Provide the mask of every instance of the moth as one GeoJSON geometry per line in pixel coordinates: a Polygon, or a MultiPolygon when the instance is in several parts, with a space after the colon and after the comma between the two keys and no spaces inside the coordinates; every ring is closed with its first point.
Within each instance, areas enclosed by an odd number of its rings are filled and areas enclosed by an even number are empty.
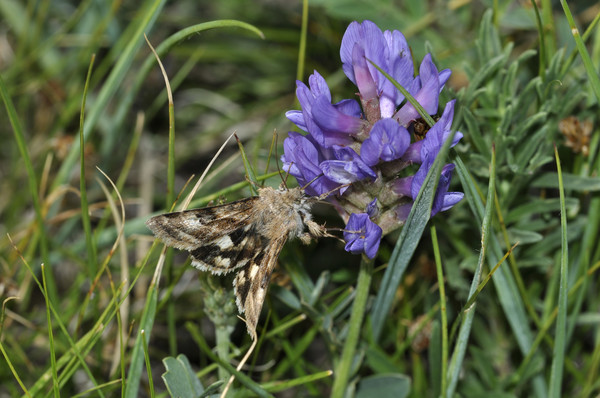
{"type": "Polygon", "coordinates": [[[253,337],[271,277],[281,251],[287,240],[297,238],[306,244],[314,238],[328,235],[324,227],[314,221],[310,213],[311,207],[319,198],[307,196],[302,188],[278,188],[265,187],[258,190],[259,195],[220,205],[159,215],[149,219],[146,224],[156,237],[168,246],[188,251],[192,259],[192,265],[201,270],[220,275],[237,271],[233,283],[236,302],[239,312],[245,314],[248,331],[253,337]]]}

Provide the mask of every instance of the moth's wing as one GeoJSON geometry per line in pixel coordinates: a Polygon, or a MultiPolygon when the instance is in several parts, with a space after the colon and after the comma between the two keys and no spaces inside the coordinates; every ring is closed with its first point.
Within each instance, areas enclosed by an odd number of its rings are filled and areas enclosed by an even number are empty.
{"type": "MultiPolygon", "coordinates": [[[[280,253],[287,239],[287,235],[283,235],[264,243],[265,248],[255,253],[251,261],[238,272],[233,282],[236,299],[236,303],[240,312],[245,314],[248,331],[252,336],[254,334],[250,331],[255,331],[258,320],[264,301],[271,277],[273,271],[280,253]]],[[[262,237],[263,242],[268,238],[262,237]]]]}
{"type": "Polygon", "coordinates": [[[158,238],[168,246],[189,251],[192,258],[192,265],[202,270],[220,274],[224,274],[247,264],[254,253],[258,244],[251,221],[256,202],[260,197],[252,197],[222,205],[159,215],[148,220],[146,224],[158,238]]]}

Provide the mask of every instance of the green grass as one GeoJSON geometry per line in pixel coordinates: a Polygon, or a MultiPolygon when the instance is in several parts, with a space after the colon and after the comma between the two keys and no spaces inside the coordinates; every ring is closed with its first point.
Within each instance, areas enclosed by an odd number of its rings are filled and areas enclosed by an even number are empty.
{"type": "MultiPolygon", "coordinates": [[[[85,2],[11,0],[0,2],[0,95],[3,102],[0,155],[0,297],[0,396],[193,396],[218,394],[232,372],[237,377],[229,396],[348,396],[473,397],[481,396],[594,397],[600,393],[600,300],[597,277],[600,266],[600,141],[599,124],[600,10],[593,5],[513,2],[406,2],[322,1],[287,3],[228,0],[220,2],[85,2]],[[274,161],[283,153],[282,140],[292,127],[284,112],[299,107],[294,96],[295,82],[317,69],[328,81],[335,100],[352,97],[356,89],[344,78],[339,60],[339,43],[349,21],[371,19],[384,29],[398,29],[406,35],[417,62],[431,51],[437,66],[454,72],[441,97],[441,106],[456,97],[454,127],[465,135],[460,144],[444,153],[456,166],[452,190],[466,193],[462,203],[428,220],[434,174],[403,229],[386,237],[373,264],[344,252],[341,242],[326,238],[307,247],[291,241],[284,250],[259,323],[257,347],[240,373],[234,367],[252,343],[235,307],[230,277],[215,277],[197,272],[179,251],[162,252],[143,223],[151,216],[183,202],[224,140],[235,131],[243,144],[243,153],[230,141],[205,178],[189,206],[244,197],[251,193],[246,177],[275,186],[280,183],[274,161]],[[566,119],[578,139],[584,136],[570,116],[592,125],[585,151],[569,146],[559,127],[566,119]],[[174,100],[170,104],[161,70],[143,37],[146,33],[164,67],[174,100]],[[270,148],[274,128],[279,134],[277,149],[270,148]]],[[[343,225],[330,206],[315,207],[315,219],[335,228],[343,225]]]]}

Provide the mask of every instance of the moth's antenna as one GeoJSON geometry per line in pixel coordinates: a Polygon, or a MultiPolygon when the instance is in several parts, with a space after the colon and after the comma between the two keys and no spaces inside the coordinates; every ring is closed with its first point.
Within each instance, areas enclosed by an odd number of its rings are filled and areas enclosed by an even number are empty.
{"type": "Polygon", "coordinates": [[[319,178],[325,175],[321,174],[320,174],[318,175],[307,183],[300,189],[304,190],[319,178]]]}
{"type": "MultiPolygon", "coordinates": [[[[338,190],[352,185],[352,183],[348,183],[339,186],[327,192],[320,195],[319,196],[319,200],[326,198],[328,195],[338,190]]],[[[325,175],[321,174],[311,180],[300,189],[304,190],[319,178],[325,175]]]]}
{"type": "Polygon", "coordinates": [[[286,172],[284,182],[284,183],[287,187],[287,180],[290,174],[289,172],[291,169],[291,167],[293,163],[293,162],[294,161],[290,162],[290,166],[289,166],[287,171],[286,172]]]}
{"type": "Polygon", "coordinates": [[[353,183],[348,183],[339,186],[331,190],[320,195],[318,200],[320,200],[324,199],[332,193],[345,187],[351,186],[352,184],[353,183]]]}

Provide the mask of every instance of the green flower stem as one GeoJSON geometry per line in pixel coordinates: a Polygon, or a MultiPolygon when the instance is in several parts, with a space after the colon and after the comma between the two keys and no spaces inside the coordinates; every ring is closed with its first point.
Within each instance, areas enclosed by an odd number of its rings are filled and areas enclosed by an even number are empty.
{"type": "Polygon", "coordinates": [[[441,382],[441,391],[440,396],[446,396],[447,384],[448,352],[448,327],[446,305],[446,299],[443,270],[439,248],[436,229],[432,224],[431,230],[431,234],[437,273],[440,298],[440,310],[441,322],[442,342],[441,375],[442,375],[441,382]]]}
{"type": "Polygon", "coordinates": [[[331,397],[336,398],[343,398],[350,376],[351,367],[354,359],[356,348],[362,327],[363,323],[368,295],[372,277],[373,267],[374,260],[369,259],[363,254],[356,288],[356,294],[349,322],[349,331],[343,349],[341,358],[334,373],[334,380],[331,397]]]}
{"type": "MultiPolygon", "coordinates": [[[[225,362],[229,362],[230,360],[229,353],[231,327],[230,327],[224,323],[219,323],[215,325],[216,350],[219,357],[221,359],[225,362]]],[[[230,375],[228,371],[224,368],[220,366],[218,369],[219,380],[227,380],[230,375]]]]}

